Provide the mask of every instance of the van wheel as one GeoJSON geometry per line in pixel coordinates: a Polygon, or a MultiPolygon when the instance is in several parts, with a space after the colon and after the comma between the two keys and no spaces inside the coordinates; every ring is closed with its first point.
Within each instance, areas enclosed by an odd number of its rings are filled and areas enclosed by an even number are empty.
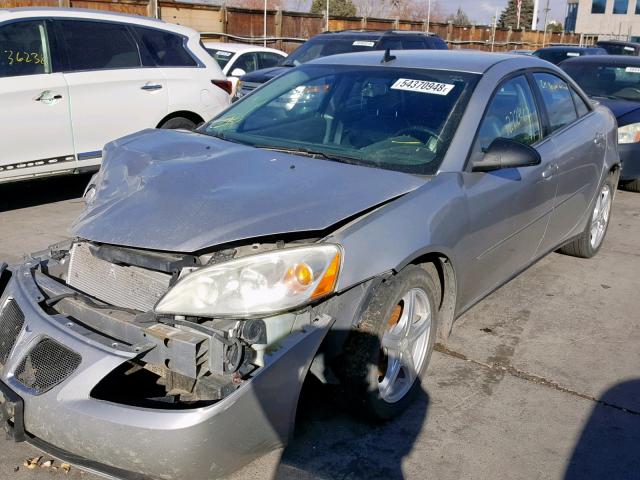
{"type": "Polygon", "coordinates": [[[609,175],[601,187],[593,208],[590,218],[583,233],[575,240],[559,249],[559,253],[582,258],[591,258],[598,252],[604,240],[609,224],[611,209],[614,195],[616,187],[613,175],[609,175]]]}
{"type": "Polygon", "coordinates": [[[196,127],[196,123],[189,119],[184,117],[174,117],[161,124],[159,128],[164,129],[177,129],[192,130],[196,127]]]}
{"type": "Polygon", "coordinates": [[[349,407],[373,420],[388,420],[397,416],[407,408],[420,385],[420,377],[425,372],[433,350],[438,325],[437,292],[435,281],[427,270],[414,265],[409,265],[396,275],[385,281],[377,288],[362,315],[360,325],[349,335],[339,371],[342,387],[342,392],[349,407]]]}

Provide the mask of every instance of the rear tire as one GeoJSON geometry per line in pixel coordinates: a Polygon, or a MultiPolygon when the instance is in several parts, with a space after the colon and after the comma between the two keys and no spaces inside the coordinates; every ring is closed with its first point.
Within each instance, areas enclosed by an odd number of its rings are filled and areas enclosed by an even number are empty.
{"type": "Polygon", "coordinates": [[[634,192],[640,192],[640,178],[635,180],[621,183],[621,187],[626,190],[628,190],[634,192]]]}
{"type": "Polygon", "coordinates": [[[427,270],[414,265],[409,265],[396,275],[382,282],[377,288],[362,314],[360,323],[348,338],[340,366],[336,369],[341,381],[343,398],[354,411],[372,420],[389,420],[401,414],[411,402],[420,385],[420,377],[426,371],[436,338],[438,323],[438,290],[435,283],[440,281],[432,277],[427,270]]]}
{"type": "Polygon", "coordinates": [[[608,229],[610,218],[611,208],[616,188],[616,183],[614,174],[609,174],[599,191],[598,197],[595,202],[588,222],[582,234],[570,243],[560,248],[558,251],[564,254],[581,258],[591,258],[598,252],[602,245],[608,229]]]}
{"type": "Polygon", "coordinates": [[[196,128],[196,123],[189,119],[184,117],[174,117],[169,119],[162,124],[161,124],[159,128],[164,129],[177,129],[192,130],[196,128]]]}

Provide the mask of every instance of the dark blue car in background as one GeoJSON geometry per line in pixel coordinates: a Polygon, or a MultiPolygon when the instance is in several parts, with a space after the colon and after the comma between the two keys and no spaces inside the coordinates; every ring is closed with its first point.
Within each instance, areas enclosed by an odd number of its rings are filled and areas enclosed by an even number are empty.
{"type": "Polygon", "coordinates": [[[630,190],[640,193],[640,57],[614,55],[575,58],[564,61],[560,66],[575,80],[590,97],[611,109],[617,119],[618,127],[619,154],[622,161],[622,170],[620,179],[621,185],[630,190]]]}
{"type": "Polygon", "coordinates": [[[289,68],[297,66],[315,59],[337,54],[389,49],[394,50],[439,50],[448,49],[446,42],[435,34],[415,31],[388,30],[384,31],[368,30],[347,30],[336,32],[325,32],[311,38],[295,50],[278,66],[254,71],[240,78],[241,83],[237,90],[238,98],[245,95],[264,83],[287,71],[289,68]]]}
{"type": "Polygon", "coordinates": [[[595,47],[563,46],[551,46],[536,50],[532,55],[557,65],[561,62],[569,58],[592,55],[607,55],[607,51],[603,48],[595,47]]]}

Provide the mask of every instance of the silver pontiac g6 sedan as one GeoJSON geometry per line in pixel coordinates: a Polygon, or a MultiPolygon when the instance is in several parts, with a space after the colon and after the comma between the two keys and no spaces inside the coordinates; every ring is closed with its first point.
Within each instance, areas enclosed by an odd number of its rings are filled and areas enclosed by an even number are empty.
{"type": "Polygon", "coordinates": [[[578,86],[555,66],[532,57],[439,51],[385,51],[327,57],[296,68],[258,89],[194,132],[147,130],[107,144],[102,167],[85,191],[86,208],[73,226],[74,240],[31,256],[21,265],[0,267],[0,422],[16,440],[25,440],[74,463],[120,478],[209,479],[221,477],[261,454],[285,444],[291,432],[302,382],[308,374],[337,385],[345,404],[373,419],[389,420],[406,408],[425,373],[435,341],[446,341],[456,317],[552,250],[587,258],[598,252],[605,236],[619,172],[615,119],[608,110],[590,103],[578,86]]]}

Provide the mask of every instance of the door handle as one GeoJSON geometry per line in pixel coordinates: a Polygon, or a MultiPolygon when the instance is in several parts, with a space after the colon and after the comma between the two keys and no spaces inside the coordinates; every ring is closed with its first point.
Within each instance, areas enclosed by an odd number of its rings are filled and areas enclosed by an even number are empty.
{"type": "Polygon", "coordinates": [[[147,91],[155,91],[163,88],[163,86],[159,84],[147,84],[143,86],[142,85],[141,89],[147,91]]]}
{"type": "Polygon", "coordinates": [[[544,169],[542,173],[542,177],[545,179],[549,179],[553,177],[559,170],[559,166],[557,164],[551,163],[553,164],[550,164],[544,169]]]}
{"type": "Polygon", "coordinates": [[[606,142],[606,137],[604,133],[596,133],[594,140],[594,143],[598,146],[604,146],[606,142]]]}
{"type": "Polygon", "coordinates": [[[58,94],[52,95],[54,96],[48,96],[52,93],[49,90],[41,92],[41,93],[38,97],[33,100],[38,101],[47,101],[58,100],[62,98],[62,95],[58,94]]]}

